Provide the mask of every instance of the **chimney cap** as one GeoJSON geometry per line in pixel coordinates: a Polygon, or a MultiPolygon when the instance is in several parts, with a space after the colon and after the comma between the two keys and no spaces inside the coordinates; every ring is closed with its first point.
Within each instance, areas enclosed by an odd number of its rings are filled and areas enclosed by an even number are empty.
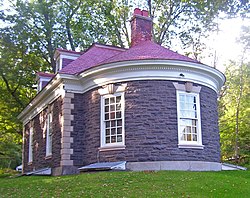
{"type": "Polygon", "coordinates": [[[149,15],[148,11],[146,10],[142,10],[141,12],[142,16],[148,17],[149,15]]]}
{"type": "Polygon", "coordinates": [[[134,14],[132,15],[141,15],[142,17],[142,12],[140,8],[135,8],[134,10],[134,14]]]}

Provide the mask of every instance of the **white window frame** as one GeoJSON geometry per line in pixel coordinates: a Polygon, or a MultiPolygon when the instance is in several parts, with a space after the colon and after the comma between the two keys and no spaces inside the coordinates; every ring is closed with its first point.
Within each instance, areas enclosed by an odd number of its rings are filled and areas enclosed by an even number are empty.
{"type": "Polygon", "coordinates": [[[39,92],[43,89],[42,84],[43,82],[47,82],[48,83],[51,79],[52,78],[48,78],[40,77],[38,84],[37,91],[39,92]]]}
{"type": "Polygon", "coordinates": [[[178,147],[181,148],[192,148],[203,149],[202,140],[201,121],[200,104],[200,100],[199,93],[189,92],[184,91],[176,90],[177,98],[177,110],[178,128],[178,147]],[[180,104],[180,94],[195,96],[196,98],[196,115],[197,115],[195,119],[190,117],[190,118],[187,117],[186,119],[195,120],[196,120],[197,139],[197,141],[189,141],[181,140],[182,133],[181,128],[181,119],[185,119],[185,118],[182,118],[180,112],[181,109],[180,104]]]}
{"type": "Polygon", "coordinates": [[[50,111],[47,115],[46,126],[46,157],[49,156],[53,155],[52,154],[52,132],[53,134],[52,127],[52,114],[50,111]]]}
{"type": "Polygon", "coordinates": [[[58,56],[58,58],[56,60],[56,69],[55,73],[59,72],[62,68],[62,60],[60,56],[58,56]]]}
{"type": "Polygon", "coordinates": [[[28,158],[28,163],[32,163],[33,159],[33,127],[30,127],[29,132],[29,143],[28,158]]]}
{"type": "Polygon", "coordinates": [[[99,148],[124,148],[125,146],[125,129],[124,124],[125,122],[124,117],[125,101],[124,96],[124,92],[116,92],[118,93],[110,94],[109,94],[101,96],[101,135],[101,147],[99,148]],[[110,143],[106,143],[106,135],[105,130],[106,126],[105,119],[105,99],[111,97],[113,96],[118,97],[116,96],[121,96],[121,110],[122,128],[122,142],[110,143]]]}

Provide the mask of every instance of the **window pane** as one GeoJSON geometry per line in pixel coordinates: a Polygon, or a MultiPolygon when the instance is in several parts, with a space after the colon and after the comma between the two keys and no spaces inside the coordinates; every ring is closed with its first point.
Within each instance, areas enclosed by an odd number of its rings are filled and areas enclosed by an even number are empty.
{"type": "Polygon", "coordinates": [[[121,96],[117,96],[116,99],[116,103],[120,103],[121,100],[121,96]]]}
{"type": "Polygon", "coordinates": [[[117,134],[122,134],[122,127],[118,127],[120,128],[117,128],[117,134]]]}
{"type": "Polygon", "coordinates": [[[109,98],[106,98],[105,101],[105,105],[109,104],[109,98]]]}
{"type": "Polygon", "coordinates": [[[120,135],[118,136],[117,137],[117,142],[122,142],[122,136],[120,135]]]}
{"type": "Polygon", "coordinates": [[[116,111],[120,111],[121,109],[121,104],[116,104],[116,111]]]}
{"type": "Polygon", "coordinates": [[[110,129],[106,129],[106,136],[109,136],[110,134],[110,129]]]}
{"type": "Polygon", "coordinates": [[[196,127],[192,127],[192,133],[196,134],[197,132],[196,127]]]}
{"type": "Polygon", "coordinates": [[[109,112],[109,106],[105,106],[105,113],[108,112],[109,112]]]}
{"type": "Polygon", "coordinates": [[[185,95],[181,94],[180,95],[180,101],[185,101],[185,95]]]}
{"type": "Polygon", "coordinates": [[[182,102],[180,102],[180,109],[183,110],[185,109],[185,105],[184,101],[182,102]]]}
{"type": "Polygon", "coordinates": [[[197,135],[193,135],[193,141],[197,141],[197,135]]]}
{"type": "Polygon", "coordinates": [[[116,133],[116,128],[111,128],[111,135],[115,135],[116,133]]]}
{"type": "Polygon", "coordinates": [[[110,105],[110,111],[115,111],[115,105],[110,105]]]}
{"type": "Polygon", "coordinates": [[[193,96],[187,96],[186,98],[188,103],[193,103],[193,96]]]}
{"type": "Polygon", "coordinates": [[[106,113],[105,116],[105,120],[109,120],[109,113],[106,113]]]}
{"type": "Polygon", "coordinates": [[[181,126],[181,132],[183,135],[186,131],[185,126],[181,126]]]}
{"type": "Polygon", "coordinates": [[[116,112],[116,118],[121,118],[121,112],[116,112]]]}
{"type": "Polygon", "coordinates": [[[191,134],[187,134],[187,141],[191,141],[192,139],[191,138],[191,134]]]}
{"type": "Polygon", "coordinates": [[[186,127],[187,133],[191,133],[191,127],[189,126],[186,127]]]}
{"type": "Polygon", "coordinates": [[[186,118],[188,118],[190,113],[189,111],[184,110],[182,111],[181,112],[181,117],[186,118]]]}
{"type": "Polygon", "coordinates": [[[115,112],[111,112],[110,115],[110,119],[115,119],[115,112]]]}
{"type": "Polygon", "coordinates": [[[186,141],[186,134],[182,134],[181,136],[181,140],[186,141]]]}
{"type": "Polygon", "coordinates": [[[188,117],[192,118],[196,118],[196,112],[194,111],[190,111],[190,116],[188,117]]]}
{"type": "Polygon", "coordinates": [[[115,103],[115,99],[116,98],[112,97],[110,99],[110,104],[111,104],[115,103]]]}
{"type": "Polygon", "coordinates": [[[110,136],[106,136],[106,143],[110,143],[110,136]]]}
{"type": "Polygon", "coordinates": [[[116,136],[111,136],[111,143],[115,143],[116,141],[116,136]]]}
{"type": "Polygon", "coordinates": [[[116,121],[111,121],[111,127],[115,127],[116,125],[116,121]]]}
{"type": "Polygon", "coordinates": [[[109,128],[110,126],[110,121],[106,121],[106,128],[109,128]]]}
{"type": "Polygon", "coordinates": [[[117,121],[117,126],[122,126],[122,120],[120,119],[118,120],[117,121]]]}

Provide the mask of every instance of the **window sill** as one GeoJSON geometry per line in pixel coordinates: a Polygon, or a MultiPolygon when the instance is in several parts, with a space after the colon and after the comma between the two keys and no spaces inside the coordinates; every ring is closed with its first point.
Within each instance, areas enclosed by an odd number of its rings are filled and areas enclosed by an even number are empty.
{"type": "Polygon", "coordinates": [[[182,148],[197,149],[204,149],[204,145],[192,144],[178,144],[178,148],[182,148]]]}
{"type": "Polygon", "coordinates": [[[119,150],[123,150],[127,147],[124,145],[116,146],[118,145],[114,146],[105,146],[98,148],[100,152],[101,151],[108,151],[119,150]]]}
{"type": "Polygon", "coordinates": [[[27,163],[29,164],[27,165],[32,165],[32,161],[27,163]]]}
{"type": "Polygon", "coordinates": [[[51,159],[52,158],[52,154],[45,156],[45,161],[47,159],[51,159]]]}

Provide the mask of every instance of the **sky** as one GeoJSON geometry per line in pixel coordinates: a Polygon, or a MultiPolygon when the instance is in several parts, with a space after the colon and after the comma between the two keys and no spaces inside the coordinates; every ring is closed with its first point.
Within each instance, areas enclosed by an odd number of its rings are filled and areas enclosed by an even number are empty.
{"type": "MultiPolygon", "coordinates": [[[[241,33],[241,29],[242,25],[249,26],[250,22],[250,20],[243,20],[240,18],[236,18],[232,19],[224,19],[219,21],[219,27],[220,31],[217,33],[212,33],[206,41],[207,49],[205,52],[207,51],[214,52],[216,49],[216,53],[218,58],[217,64],[217,68],[221,71],[225,71],[225,65],[229,63],[230,61],[231,60],[240,61],[242,57],[242,48],[241,44],[237,41],[238,40],[241,33]]],[[[214,58],[208,56],[200,61],[208,65],[213,66],[213,64],[214,58]]],[[[245,56],[250,62],[249,56],[245,56]]]]}

